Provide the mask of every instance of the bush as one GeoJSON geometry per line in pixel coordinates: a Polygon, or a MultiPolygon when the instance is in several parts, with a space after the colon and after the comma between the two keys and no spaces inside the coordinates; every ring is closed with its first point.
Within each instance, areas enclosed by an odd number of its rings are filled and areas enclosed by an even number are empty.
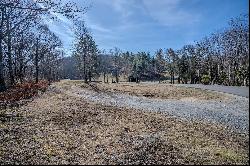
{"type": "Polygon", "coordinates": [[[203,75],[201,81],[202,84],[208,85],[210,82],[211,81],[211,77],[208,75],[203,75]]]}
{"type": "Polygon", "coordinates": [[[9,103],[17,101],[24,99],[28,99],[38,94],[38,91],[42,91],[43,92],[47,89],[48,85],[48,82],[46,81],[40,81],[37,83],[31,82],[27,82],[22,84],[18,84],[15,86],[11,88],[4,92],[1,92],[0,95],[0,102],[9,103]]]}

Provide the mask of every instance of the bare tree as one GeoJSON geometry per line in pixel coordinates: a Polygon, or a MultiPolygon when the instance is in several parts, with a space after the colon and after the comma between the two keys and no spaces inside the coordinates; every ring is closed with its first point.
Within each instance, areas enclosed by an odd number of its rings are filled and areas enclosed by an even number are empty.
{"type": "MultiPolygon", "coordinates": [[[[52,1],[44,0],[35,1],[31,0],[1,0],[0,3],[0,61],[0,91],[6,90],[6,76],[4,75],[5,65],[5,58],[7,59],[8,77],[9,85],[14,85],[16,81],[17,69],[18,63],[20,66],[19,76],[22,83],[24,77],[22,76],[24,68],[24,57],[22,52],[27,51],[24,46],[24,41],[23,39],[27,33],[27,29],[33,32],[35,28],[36,30],[35,24],[43,24],[42,16],[52,19],[56,19],[58,14],[62,15],[68,18],[73,19],[77,18],[79,13],[84,13],[86,10],[86,8],[79,8],[75,3],[69,2],[65,2],[61,0],[50,0],[52,1]],[[20,42],[23,44],[13,43],[15,42],[20,42]],[[21,61],[19,64],[19,60],[21,61]]],[[[37,42],[33,43],[37,46],[35,55],[36,59],[35,65],[37,68],[38,64],[39,40],[39,36],[34,40],[37,42]]],[[[38,72],[36,72],[36,76],[38,79],[38,72]]],[[[29,51],[33,51],[31,48],[29,51]]],[[[27,47],[30,48],[30,46],[27,47]]]]}

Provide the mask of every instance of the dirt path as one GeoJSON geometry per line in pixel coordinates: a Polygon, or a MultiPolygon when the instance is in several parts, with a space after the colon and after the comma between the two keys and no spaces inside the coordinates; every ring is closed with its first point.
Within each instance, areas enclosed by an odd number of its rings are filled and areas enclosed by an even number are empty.
{"type": "Polygon", "coordinates": [[[123,107],[151,111],[160,111],[172,116],[186,119],[191,120],[209,121],[208,122],[223,124],[229,127],[238,131],[245,132],[249,132],[249,106],[247,98],[235,96],[231,96],[229,100],[225,101],[211,100],[196,100],[191,98],[187,99],[176,100],[172,99],[164,99],[166,100],[150,98],[134,96],[125,94],[108,92],[109,93],[91,91],[77,86],[72,86],[66,93],[69,95],[74,96],[81,97],[89,101],[94,102],[105,105],[114,106],[121,108],[123,107]]]}

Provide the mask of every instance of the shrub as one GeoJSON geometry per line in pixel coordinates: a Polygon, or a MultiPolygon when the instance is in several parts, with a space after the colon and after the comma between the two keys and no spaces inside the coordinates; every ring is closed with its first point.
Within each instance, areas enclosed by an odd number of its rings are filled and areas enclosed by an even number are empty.
{"type": "Polygon", "coordinates": [[[201,81],[202,84],[208,85],[210,82],[211,81],[211,77],[208,75],[203,75],[201,81]]]}
{"type": "Polygon", "coordinates": [[[37,83],[31,82],[27,82],[22,84],[18,84],[15,86],[11,88],[4,92],[1,92],[0,95],[0,102],[5,102],[9,103],[17,101],[24,99],[28,99],[38,94],[38,91],[42,91],[43,92],[47,89],[48,85],[48,82],[46,81],[40,81],[37,83]]]}

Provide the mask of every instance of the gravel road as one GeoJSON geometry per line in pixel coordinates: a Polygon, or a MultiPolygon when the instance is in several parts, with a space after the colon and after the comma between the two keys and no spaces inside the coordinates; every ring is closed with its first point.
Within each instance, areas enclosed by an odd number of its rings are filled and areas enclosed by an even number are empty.
{"type": "Polygon", "coordinates": [[[211,90],[221,92],[237,95],[249,98],[249,87],[243,87],[231,86],[215,85],[210,85],[194,84],[176,84],[176,86],[181,86],[195,88],[211,90]]]}
{"type": "Polygon", "coordinates": [[[182,118],[189,120],[198,120],[205,121],[222,124],[241,132],[249,132],[249,99],[244,97],[237,96],[231,95],[231,99],[227,101],[203,100],[183,100],[165,99],[167,100],[141,97],[117,93],[109,93],[97,92],[85,89],[80,88],[73,85],[70,90],[66,91],[67,94],[80,97],[92,102],[96,102],[100,104],[121,107],[140,109],[150,111],[159,111],[175,117],[182,118]]]}

